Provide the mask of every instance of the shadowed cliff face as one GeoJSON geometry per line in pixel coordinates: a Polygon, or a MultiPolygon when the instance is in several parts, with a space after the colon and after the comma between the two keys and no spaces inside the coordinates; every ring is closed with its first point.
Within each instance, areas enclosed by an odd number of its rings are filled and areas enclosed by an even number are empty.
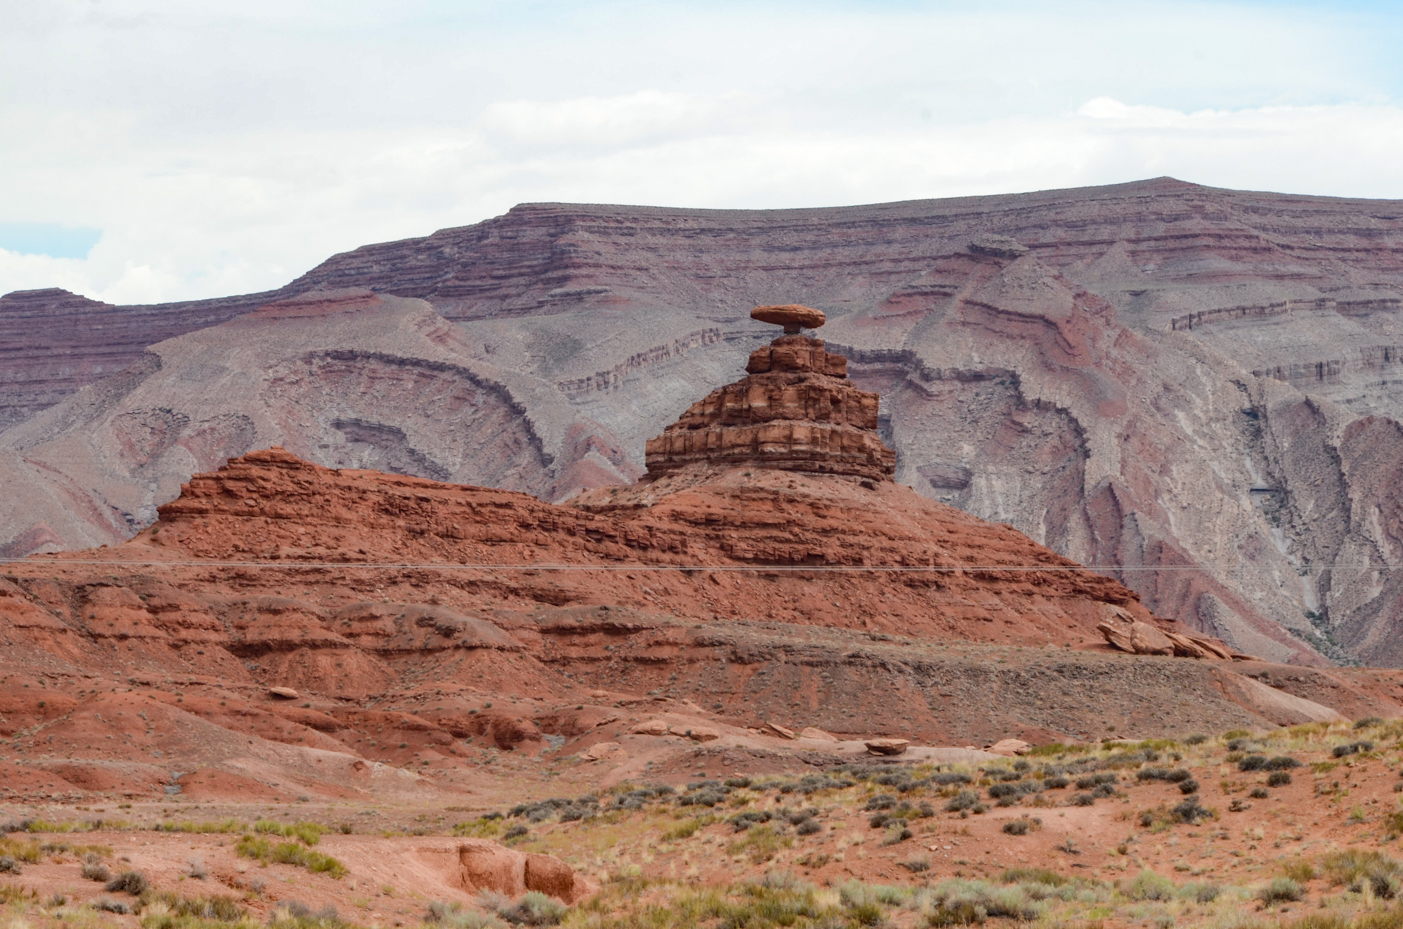
{"type": "Polygon", "coordinates": [[[644,445],[700,395],[734,379],[767,333],[743,315],[752,304],[797,301],[825,310],[828,347],[847,356],[854,386],[882,394],[881,436],[897,453],[896,480],[984,518],[1007,522],[1079,562],[1107,565],[1153,609],[1269,658],[1311,662],[1323,654],[1389,663],[1403,598],[1393,574],[1358,566],[1398,562],[1397,480],[1384,453],[1403,413],[1403,204],[1211,190],[1165,179],[1115,187],[804,211],[704,211],[528,204],[486,223],[338,255],[274,295],[140,309],[126,320],[122,346],[90,329],[51,325],[43,307],[72,297],[12,294],[0,303],[0,343],[14,345],[0,390],[15,427],[0,435],[0,465],[21,490],[0,542],[72,546],[114,540],[145,524],[188,474],[229,455],[278,441],[326,466],[365,465],[564,497],[582,488],[629,481],[642,472],[644,445]],[[224,337],[278,348],[240,360],[260,386],[277,381],[278,428],[262,428],[270,390],[194,366],[188,340],[272,298],[347,286],[426,300],[434,318],[408,340],[399,325],[349,333],[345,316],[299,318],[298,353],[274,330],[290,322],[246,317],[224,337]],[[59,349],[102,362],[54,374],[59,349]],[[193,409],[188,396],[218,382],[218,403],[193,409]],[[84,382],[93,386],[36,416],[31,413],[84,382]],[[109,380],[93,380],[123,359],[137,367],[109,380]]]}

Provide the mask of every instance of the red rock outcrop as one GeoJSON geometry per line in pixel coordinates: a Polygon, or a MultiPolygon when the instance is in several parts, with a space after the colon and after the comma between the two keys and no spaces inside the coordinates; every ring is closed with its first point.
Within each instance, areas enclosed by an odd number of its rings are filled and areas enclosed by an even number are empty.
{"type": "Polygon", "coordinates": [[[754,467],[889,480],[895,469],[895,454],[877,435],[879,400],[877,394],[859,390],[846,381],[846,358],[826,351],[823,341],[799,335],[799,329],[823,326],[824,313],[805,306],[787,305],[756,307],[751,318],[784,326],[785,334],[752,353],[746,368],[750,376],[718,389],[690,407],[679,420],[645,445],[648,476],[655,478],[691,465],[704,464],[720,467],[754,467]]]}
{"type": "Polygon", "coordinates": [[[325,466],[365,467],[504,486],[560,500],[583,488],[632,482],[643,470],[642,447],[706,390],[725,384],[762,336],[729,306],[793,298],[827,311],[826,339],[848,356],[852,382],[885,397],[880,436],[897,454],[896,480],[987,519],[1006,521],[1072,559],[1116,571],[1154,610],[1255,654],[1307,664],[1347,658],[1398,664],[1403,588],[1366,566],[1396,563],[1398,527],[1364,517],[1389,487],[1387,459],[1353,437],[1389,434],[1403,414],[1395,384],[1403,371],[1403,210],[1394,202],[1217,190],[1164,178],[1109,187],[814,210],[736,212],[530,203],[484,223],[339,254],[275,294],[159,307],[97,307],[62,293],[14,294],[0,302],[0,399],[20,418],[66,394],[68,398],[0,437],[0,551],[10,555],[115,542],[146,526],[188,475],[255,448],[281,444],[325,466]],[[311,340],[314,325],[336,332],[348,319],[256,320],[238,331],[241,339],[194,350],[210,325],[299,293],[348,287],[423,298],[433,309],[416,334],[398,325],[311,340]]]}

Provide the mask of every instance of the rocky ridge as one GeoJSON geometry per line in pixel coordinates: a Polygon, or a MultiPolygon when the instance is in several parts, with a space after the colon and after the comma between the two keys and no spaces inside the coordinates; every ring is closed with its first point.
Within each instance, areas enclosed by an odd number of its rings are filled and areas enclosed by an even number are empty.
{"type": "Polygon", "coordinates": [[[34,410],[83,381],[91,386],[0,435],[0,467],[15,498],[0,535],[9,554],[117,541],[149,522],[186,477],[226,456],[278,443],[326,466],[367,466],[504,486],[562,499],[585,487],[629,483],[644,471],[643,445],[763,343],[759,326],[725,307],[792,297],[827,313],[828,342],[848,356],[850,381],[883,397],[878,434],[896,453],[895,479],[984,518],[1008,522],[1080,563],[1108,566],[1158,613],[1275,660],[1396,662],[1401,528],[1392,504],[1399,433],[1403,210],[1395,203],[1218,190],[1161,179],[1112,187],[823,210],[745,212],[528,204],[489,222],[339,255],[271,297],[350,286],[426,300],[438,318],[433,343],[400,339],[395,327],[313,336],[314,317],[302,319],[305,342],[273,335],[287,321],[246,319],[241,336],[265,347],[242,357],[254,384],[219,377],[186,335],[139,352],[136,345],[246,312],[270,296],[139,310],[124,344],[134,367],[98,383],[99,330],[68,333],[62,295],[10,295],[0,308],[17,385],[6,389],[11,409],[34,410]],[[450,439],[463,425],[433,426],[430,415],[446,392],[490,413],[468,434],[511,437],[462,458],[450,439]]]}

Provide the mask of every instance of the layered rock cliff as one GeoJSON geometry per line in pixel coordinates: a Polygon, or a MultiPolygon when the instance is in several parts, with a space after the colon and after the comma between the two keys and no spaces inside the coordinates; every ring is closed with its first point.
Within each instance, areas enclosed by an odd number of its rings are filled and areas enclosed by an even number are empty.
{"type": "MultiPolygon", "coordinates": [[[[882,393],[879,434],[896,453],[895,480],[985,518],[1006,521],[1068,556],[1113,570],[1157,612],[1226,638],[1241,649],[1285,660],[1357,659],[1391,663],[1403,594],[1393,582],[1403,530],[1389,502],[1398,486],[1384,455],[1402,411],[1403,207],[1397,203],[1223,191],[1163,179],[1114,187],[836,209],[750,212],[552,205],[525,205],[486,223],[338,255],[277,294],[350,286],[425,300],[443,324],[429,344],[364,333],[359,341],[319,334],[304,343],[259,336],[270,356],[244,355],[249,379],[215,379],[221,415],[261,416],[273,367],[292,411],[311,396],[314,416],[278,415],[280,425],[213,448],[210,459],[280,441],[324,465],[364,463],[422,475],[500,484],[562,498],[583,487],[630,481],[644,470],[643,443],[681,415],[698,394],[720,386],[766,336],[736,308],[792,298],[827,312],[826,341],[847,358],[855,387],[882,393]],[[443,446],[433,413],[456,373],[494,386],[461,409],[502,411],[471,435],[520,437],[460,458],[443,446]]],[[[0,434],[0,459],[16,498],[3,533],[12,552],[112,541],[145,524],[201,459],[167,451],[137,468],[118,449],[200,444],[212,417],[184,399],[217,368],[185,361],[193,332],[141,354],[135,366],[0,434]]],[[[47,326],[33,294],[11,358],[37,375],[6,393],[12,409],[32,410],[92,375],[47,376],[63,332],[47,326]]],[[[144,308],[138,318],[191,327],[187,308],[144,308]]],[[[201,311],[246,312],[245,298],[201,311]]]]}

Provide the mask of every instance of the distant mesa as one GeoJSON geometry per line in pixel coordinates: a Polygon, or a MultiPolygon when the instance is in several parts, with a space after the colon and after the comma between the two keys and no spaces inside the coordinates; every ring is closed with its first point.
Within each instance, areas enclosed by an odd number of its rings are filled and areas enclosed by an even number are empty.
{"type": "Polygon", "coordinates": [[[785,334],[752,353],[746,368],[748,376],[715,391],[691,406],[680,419],[646,444],[646,470],[652,479],[691,466],[731,467],[743,466],[833,475],[846,475],[871,480],[890,480],[895,470],[895,453],[877,436],[878,394],[857,389],[847,381],[847,358],[826,351],[823,341],[798,334],[801,327],[816,328],[826,322],[823,311],[799,305],[757,306],[751,318],[784,326],[785,334]]]}

